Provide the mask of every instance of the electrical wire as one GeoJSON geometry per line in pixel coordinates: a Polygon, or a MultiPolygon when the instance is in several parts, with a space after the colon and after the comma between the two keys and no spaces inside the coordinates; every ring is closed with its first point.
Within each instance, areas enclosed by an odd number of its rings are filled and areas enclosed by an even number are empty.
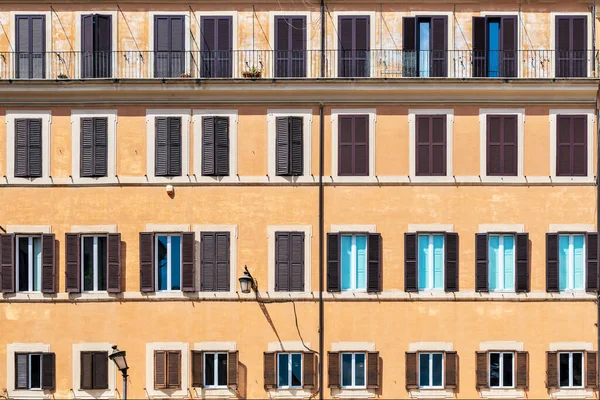
{"type": "Polygon", "coordinates": [[[302,336],[300,330],[298,322],[298,318],[296,308],[295,303],[292,299],[291,301],[293,305],[293,307],[295,320],[295,324],[297,329],[298,334],[303,346],[309,351],[312,353],[316,353],[318,352],[310,348],[306,345],[302,336]]]}

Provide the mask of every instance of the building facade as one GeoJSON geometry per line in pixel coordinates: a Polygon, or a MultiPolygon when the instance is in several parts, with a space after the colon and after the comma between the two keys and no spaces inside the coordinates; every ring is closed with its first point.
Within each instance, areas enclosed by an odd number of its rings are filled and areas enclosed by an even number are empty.
{"type": "Polygon", "coordinates": [[[265,2],[57,1],[24,1],[0,4],[0,282],[0,387],[7,398],[123,398],[120,373],[108,358],[114,344],[127,352],[129,398],[598,398],[598,267],[597,110],[599,62],[596,8],[592,1],[404,2],[265,2]],[[238,280],[248,268],[256,289],[243,294],[238,280]]]}

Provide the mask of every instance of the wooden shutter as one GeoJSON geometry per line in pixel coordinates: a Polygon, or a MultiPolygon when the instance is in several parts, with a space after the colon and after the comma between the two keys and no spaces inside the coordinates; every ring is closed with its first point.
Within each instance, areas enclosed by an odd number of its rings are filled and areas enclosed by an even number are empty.
{"type": "Polygon", "coordinates": [[[109,233],[107,236],[107,288],[108,293],[121,293],[121,275],[122,271],[121,260],[121,237],[120,233],[109,233]]]}
{"type": "Polygon", "coordinates": [[[457,292],[459,289],[459,241],[458,234],[454,232],[446,232],[444,240],[445,262],[445,292],[457,292]]]}
{"type": "Polygon", "coordinates": [[[476,352],[476,388],[481,389],[488,388],[488,352],[476,352]]]}
{"type": "Polygon", "coordinates": [[[515,290],[517,293],[522,292],[528,292],[530,289],[529,256],[529,237],[528,233],[518,233],[515,235],[516,243],[516,275],[515,290]]]}
{"type": "Polygon", "coordinates": [[[237,389],[238,385],[238,369],[239,355],[239,351],[228,351],[228,373],[227,384],[229,388],[237,389]]]}
{"type": "Polygon", "coordinates": [[[458,386],[458,357],[456,352],[452,351],[453,352],[445,352],[445,388],[449,388],[454,389],[458,386]]]}
{"type": "Polygon", "coordinates": [[[216,252],[215,250],[216,258],[216,291],[229,291],[230,289],[230,232],[218,232],[215,234],[216,252]]]}
{"type": "Polygon", "coordinates": [[[107,175],[108,135],[107,131],[108,123],[107,118],[94,118],[94,153],[93,176],[97,176],[101,177],[107,175]]]}
{"type": "Polygon", "coordinates": [[[105,15],[95,14],[96,26],[95,38],[96,42],[95,51],[96,51],[94,76],[98,78],[106,78],[112,76],[112,19],[111,15],[105,15]]]}
{"type": "Polygon", "coordinates": [[[3,293],[15,293],[15,256],[14,252],[15,234],[2,234],[0,238],[1,276],[2,290],[3,293]]]}
{"type": "Polygon", "coordinates": [[[154,233],[146,232],[141,232],[139,244],[140,249],[140,288],[141,292],[155,292],[155,279],[154,262],[155,258],[154,249],[154,233]]]}
{"type": "Polygon", "coordinates": [[[167,369],[166,377],[167,381],[166,384],[166,388],[171,389],[179,389],[181,386],[181,351],[167,351],[167,358],[166,362],[167,366],[166,371],[167,369]]]}
{"type": "Polygon", "coordinates": [[[546,236],[546,292],[559,292],[559,270],[558,259],[559,255],[558,240],[558,234],[554,233],[547,233],[546,236]]]}
{"type": "Polygon", "coordinates": [[[166,378],[167,370],[167,363],[166,359],[167,351],[154,351],[154,389],[163,389],[167,388],[167,376],[166,378]]]}
{"type": "Polygon", "coordinates": [[[66,291],[69,293],[81,293],[81,235],[78,233],[65,233],[65,281],[66,291]]]}
{"type": "Polygon", "coordinates": [[[406,390],[410,391],[410,389],[415,389],[419,387],[418,383],[417,364],[417,356],[418,356],[416,352],[405,352],[405,364],[406,362],[405,371],[406,390]]]}
{"type": "Polygon", "coordinates": [[[94,44],[95,40],[94,33],[94,26],[95,22],[94,14],[90,14],[86,15],[81,15],[81,54],[82,60],[81,64],[82,72],[81,74],[82,78],[94,77],[94,44]]]}
{"type": "Polygon", "coordinates": [[[402,21],[402,30],[403,34],[402,39],[402,77],[414,77],[418,76],[416,44],[416,17],[403,17],[402,21]]]}
{"type": "Polygon", "coordinates": [[[290,175],[290,128],[289,117],[276,117],[276,174],[280,176],[290,175]]]}
{"type": "Polygon", "coordinates": [[[306,47],[306,18],[303,16],[275,16],[275,77],[306,77],[306,63],[305,59],[306,47]]]}
{"type": "Polygon", "coordinates": [[[304,389],[311,389],[315,388],[316,384],[316,378],[315,369],[317,364],[316,357],[316,353],[308,352],[303,352],[303,379],[302,383],[304,389]]]}
{"type": "Polygon", "coordinates": [[[31,119],[27,121],[29,126],[28,139],[29,140],[28,147],[28,177],[42,177],[42,119],[31,119]]]}
{"type": "MultiPolygon", "coordinates": [[[[90,177],[94,176],[94,157],[95,153],[94,148],[94,123],[93,118],[81,118],[80,123],[80,130],[81,134],[80,141],[80,175],[83,177],[90,177]]],[[[85,61],[88,55],[83,54],[84,60],[85,61]]]]}
{"type": "Polygon", "coordinates": [[[108,352],[93,352],[93,389],[108,389],[108,352]]]}
{"type": "Polygon", "coordinates": [[[276,232],[275,237],[275,291],[290,291],[290,281],[289,277],[290,273],[290,232],[276,232]]]}
{"type": "Polygon", "coordinates": [[[587,159],[587,116],[583,115],[557,115],[556,138],[556,172],[557,176],[588,176],[587,159]]]}
{"type": "Polygon", "coordinates": [[[41,383],[41,388],[44,390],[55,390],[56,386],[56,368],[55,353],[47,352],[42,354],[42,360],[41,383]]]}
{"type": "Polygon", "coordinates": [[[29,353],[15,353],[15,389],[28,389],[29,383],[29,353]]]}
{"type": "Polygon", "coordinates": [[[168,176],[181,176],[182,172],[182,136],[181,132],[182,126],[182,121],[180,117],[168,117],[168,176]]]}
{"type": "Polygon", "coordinates": [[[500,76],[505,77],[517,77],[518,69],[517,65],[518,45],[518,34],[517,30],[518,26],[518,20],[517,16],[503,16],[499,19],[501,20],[500,37],[500,48],[501,52],[500,63],[500,76]]]}
{"type": "Polygon", "coordinates": [[[192,387],[204,387],[204,375],[203,370],[204,358],[204,354],[202,351],[198,351],[192,350],[191,355],[192,359],[191,364],[192,362],[192,387]]]}
{"type": "Polygon", "coordinates": [[[518,119],[516,115],[487,115],[487,175],[494,176],[517,176],[518,172],[518,119]]]}
{"type": "Polygon", "coordinates": [[[597,292],[599,288],[598,282],[599,260],[599,234],[596,232],[590,232],[586,234],[586,291],[591,292],[597,292]]]}
{"type": "Polygon", "coordinates": [[[290,126],[289,130],[290,134],[290,175],[295,176],[299,176],[303,174],[303,126],[304,122],[302,117],[290,117],[289,122],[290,126]]]}
{"type": "Polygon", "coordinates": [[[382,291],[382,238],[380,233],[372,233],[368,235],[368,256],[367,279],[367,292],[375,293],[382,291]]]}
{"type": "Polygon", "coordinates": [[[29,139],[28,140],[29,132],[29,124],[27,119],[15,119],[15,162],[14,171],[15,177],[27,177],[29,174],[29,145],[28,147],[29,139]]]}
{"type": "Polygon", "coordinates": [[[338,117],[338,175],[342,176],[353,175],[354,153],[354,149],[353,145],[354,141],[354,121],[352,116],[342,115],[338,117]]]}
{"type": "Polygon", "coordinates": [[[209,176],[216,174],[215,157],[215,117],[203,117],[202,120],[202,175],[209,176]]]}
{"type": "Polygon", "coordinates": [[[304,291],[304,270],[305,238],[303,232],[290,232],[290,252],[289,250],[290,257],[290,276],[289,287],[291,291],[304,291]]]}
{"type": "Polygon", "coordinates": [[[328,388],[340,388],[341,386],[340,359],[340,352],[334,352],[328,351],[328,388]]]}
{"type": "Polygon", "coordinates": [[[231,52],[232,46],[232,17],[223,16],[215,17],[201,16],[201,30],[201,76],[208,78],[222,78],[231,77],[232,69],[232,56],[231,52]]]}
{"type": "Polygon", "coordinates": [[[487,36],[486,17],[472,17],[472,43],[473,47],[472,64],[472,77],[487,77],[488,73],[487,68],[487,36]]]}
{"type": "Polygon", "coordinates": [[[185,28],[184,16],[180,15],[176,16],[155,16],[154,19],[154,73],[155,77],[179,77],[184,71],[185,63],[184,50],[185,52],[184,42],[185,28]]]}
{"type": "Polygon", "coordinates": [[[107,118],[81,118],[80,127],[81,131],[80,146],[80,175],[83,177],[97,177],[106,176],[107,172],[107,129],[108,123],[107,118]]]}
{"type": "Polygon", "coordinates": [[[229,176],[229,117],[215,117],[215,143],[216,151],[215,155],[216,165],[216,175],[221,176],[229,176]]]}
{"type": "Polygon", "coordinates": [[[46,50],[45,45],[46,41],[45,34],[45,15],[20,15],[15,17],[16,29],[16,49],[17,53],[16,64],[16,74],[17,78],[34,79],[43,79],[45,76],[45,60],[46,50]]]}
{"type": "Polygon", "coordinates": [[[479,233],[475,235],[475,253],[476,264],[475,269],[476,275],[476,292],[489,292],[488,282],[489,284],[488,267],[488,233],[479,233]]]}
{"type": "Polygon", "coordinates": [[[555,25],[556,23],[556,39],[555,37],[556,48],[555,73],[556,77],[587,77],[587,16],[582,15],[580,16],[556,16],[555,25]]]}
{"type": "Polygon", "coordinates": [[[276,377],[276,352],[264,352],[263,360],[264,370],[264,384],[265,390],[273,389],[277,386],[276,377]]]}
{"type": "Polygon", "coordinates": [[[417,176],[446,176],[446,115],[420,115],[416,117],[416,136],[415,140],[416,150],[416,160],[415,171],[417,176]]]}
{"type": "Polygon", "coordinates": [[[558,352],[546,352],[547,359],[546,372],[546,388],[558,388],[558,352]]]}
{"type": "Polygon", "coordinates": [[[338,16],[339,38],[338,63],[338,77],[368,77],[370,74],[369,68],[370,32],[369,28],[370,22],[369,17],[361,16],[338,16]]]}
{"type": "Polygon", "coordinates": [[[430,77],[447,77],[447,16],[435,16],[431,17],[430,34],[431,64],[430,77]]]}
{"type": "Polygon", "coordinates": [[[201,239],[201,291],[216,291],[217,270],[216,263],[217,265],[216,254],[216,234],[213,232],[201,232],[201,239]]]}
{"type": "Polygon", "coordinates": [[[41,239],[42,255],[41,253],[42,265],[42,293],[56,293],[56,268],[55,245],[55,234],[42,234],[41,239]]]}
{"type": "Polygon", "coordinates": [[[367,389],[378,389],[380,384],[379,354],[379,352],[367,352],[367,389]]]}
{"type": "Polygon", "coordinates": [[[404,286],[406,292],[418,292],[418,267],[417,258],[418,254],[417,247],[417,233],[404,233],[404,286]]]}
{"type": "Polygon", "coordinates": [[[585,387],[595,389],[598,387],[598,369],[597,356],[597,352],[593,351],[586,351],[586,380],[585,387]]]}
{"type": "Polygon", "coordinates": [[[93,389],[94,375],[93,369],[93,365],[94,361],[93,352],[87,351],[81,351],[80,354],[80,389],[85,390],[89,390],[93,389]]]}
{"type": "Polygon", "coordinates": [[[369,176],[369,137],[368,116],[364,115],[344,115],[339,117],[338,131],[338,174],[341,176],[369,176]]]}
{"type": "Polygon", "coordinates": [[[155,176],[168,176],[168,170],[169,162],[168,158],[169,154],[168,138],[169,134],[169,118],[165,117],[156,117],[155,122],[155,176]]]}
{"type": "Polygon", "coordinates": [[[339,233],[327,233],[327,291],[332,292],[341,292],[341,275],[340,254],[341,248],[340,241],[341,237],[339,233]]]}
{"type": "Polygon", "coordinates": [[[182,292],[195,292],[195,232],[184,232],[182,235],[182,261],[181,259],[182,268],[181,272],[182,288],[182,292]]]}
{"type": "Polygon", "coordinates": [[[524,390],[528,389],[529,377],[529,371],[528,352],[521,351],[516,353],[516,383],[515,387],[518,389],[524,389],[524,390]]]}

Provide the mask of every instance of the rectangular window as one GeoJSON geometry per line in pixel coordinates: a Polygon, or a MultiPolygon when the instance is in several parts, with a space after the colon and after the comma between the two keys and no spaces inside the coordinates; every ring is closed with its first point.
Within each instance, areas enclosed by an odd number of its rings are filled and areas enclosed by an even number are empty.
{"type": "Polygon", "coordinates": [[[23,292],[37,292],[41,291],[41,236],[17,236],[16,245],[16,283],[18,291],[23,292]]]}
{"type": "Polygon", "coordinates": [[[473,17],[473,48],[472,77],[516,77],[518,70],[517,66],[518,42],[518,34],[517,29],[518,25],[516,16],[489,16],[485,17],[473,17]]]}
{"type": "Polygon", "coordinates": [[[342,367],[341,376],[341,384],[342,388],[362,388],[366,387],[366,353],[341,353],[341,360],[342,367]]]}
{"type": "Polygon", "coordinates": [[[108,389],[108,352],[102,351],[82,351],[80,354],[80,369],[81,373],[80,382],[80,389],[85,390],[99,390],[108,389]]]}
{"type": "Polygon", "coordinates": [[[584,356],[582,352],[568,352],[566,353],[559,353],[559,386],[567,388],[578,388],[583,387],[584,359],[584,356]]]}
{"type": "Polygon", "coordinates": [[[42,389],[42,353],[15,353],[15,368],[16,366],[15,375],[16,380],[15,385],[16,389],[42,389]]]}
{"type": "Polygon", "coordinates": [[[306,16],[275,16],[275,77],[306,77],[306,39],[307,35],[306,24],[306,16]]]}
{"type": "Polygon", "coordinates": [[[212,117],[202,117],[202,176],[229,176],[229,117],[212,116],[212,117]]]}
{"type": "Polygon", "coordinates": [[[277,368],[278,372],[278,388],[291,389],[302,388],[302,353],[277,353],[278,360],[278,364],[277,368]]]}
{"type": "Polygon", "coordinates": [[[81,118],[80,139],[81,146],[80,153],[80,173],[81,177],[102,177],[107,175],[108,139],[107,129],[108,123],[108,118],[81,118]]]}
{"type": "Polygon", "coordinates": [[[447,77],[447,16],[420,16],[418,17],[407,17],[403,18],[403,38],[402,71],[404,77],[447,77]]]}
{"type": "Polygon", "coordinates": [[[418,115],[416,118],[416,136],[415,140],[416,148],[416,176],[446,176],[446,137],[447,133],[446,128],[446,115],[418,115]]]}
{"type": "MultiPolygon", "coordinates": [[[[201,51],[200,55],[201,77],[206,78],[230,78],[232,75],[232,16],[201,16],[200,24],[201,26],[201,51]]],[[[259,65],[251,65],[248,67],[259,67],[259,65]]]]}
{"type": "Polygon", "coordinates": [[[300,176],[303,172],[303,126],[304,122],[302,117],[276,117],[276,174],[279,176],[300,176]]]}
{"type": "Polygon", "coordinates": [[[200,246],[201,268],[201,291],[230,291],[230,232],[201,232],[200,246]]]}
{"type": "Polygon", "coordinates": [[[107,78],[112,76],[112,19],[111,15],[89,14],[81,16],[81,36],[82,78],[107,78]]]}
{"type": "Polygon", "coordinates": [[[19,79],[41,79],[45,78],[46,55],[46,23],[44,15],[19,15],[15,17],[16,28],[15,29],[16,42],[15,67],[16,77],[19,79]]]}
{"type": "Polygon", "coordinates": [[[418,286],[419,290],[423,290],[444,289],[444,234],[418,234],[418,286]]]}
{"type": "Polygon", "coordinates": [[[81,263],[82,267],[82,286],[84,291],[102,291],[106,290],[107,262],[107,236],[83,236],[82,239],[81,263]]]}
{"type": "Polygon", "coordinates": [[[501,353],[495,352],[489,352],[489,386],[492,388],[510,388],[514,387],[514,353],[510,352],[501,353]]]}
{"type": "Polygon", "coordinates": [[[515,288],[515,239],[514,235],[489,234],[488,238],[489,276],[489,290],[504,291],[502,290],[513,291],[515,288]]]}
{"type": "Polygon", "coordinates": [[[370,18],[367,16],[340,16],[338,19],[339,43],[338,60],[338,77],[370,77],[370,18]]]}
{"type": "Polygon", "coordinates": [[[366,275],[367,253],[367,235],[341,235],[341,275],[342,273],[341,286],[341,290],[366,290],[366,275]]]}
{"type": "Polygon", "coordinates": [[[181,235],[156,234],[155,244],[156,252],[155,256],[157,289],[161,291],[176,291],[181,289],[181,235]]]}
{"type": "Polygon", "coordinates": [[[341,176],[369,176],[369,115],[339,115],[338,131],[338,174],[341,176]]]}
{"type": "Polygon", "coordinates": [[[275,232],[275,291],[304,291],[304,232],[275,232]]]}
{"type": "Polygon", "coordinates": [[[175,16],[154,16],[154,78],[177,78],[182,76],[185,72],[185,61],[186,57],[185,46],[185,38],[186,32],[184,15],[179,15],[175,16]]]}
{"type": "Polygon", "coordinates": [[[212,353],[204,352],[204,383],[205,387],[227,387],[227,353],[212,353]]]}
{"type": "Polygon", "coordinates": [[[155,140],[155,176],[181,176],[182,172],[182,121],[181,117],[156,117],[155,122],[156,135],[155,140]]]}
{"type": "Polygon", "coordinates": [[[156,350],[154,353],[154,389],[181,389],[181,350],[156,350]]]}
{"type": "Polygon", "coordinates": [[[443,388],[443,353],[419,353],[419,388],[443,388]]]}
{"type": "Polygon", "coordinates": [[[587,116],[583,115],[557,115],[556,150],[556,176],[587,176],[587,133],[588,131],[587,116]]]}
{"type": "Polygon", "coordinates": [[[487,176],[518,176],[518,117],[515,115],[487,115],[487,176]]]}
{"type": "Polygon", "coordinates": [[[14,140],[15,146],[15,160],[14,173],[15,177],[33,178],[42,176],[42,120],[38,118],[34,119],[15,119],[15,136],[14,140]]]}
{"type": "Polygon", "coordinates": [[[555,37],[556,48],[555,73],[556,77],[587,77],[587,69],[588,50],[587,46],[588,32],[588,18],[584,15],[579,16],[556,16],[555,27],[556,25],[556,39],[555,37]]]}
{"type": "Polygon", "coordinates": [[[585,287],[584,277],[585,265],[585,235],[581,234],[559,234],[559,290],[583,290],[585,287]]]}

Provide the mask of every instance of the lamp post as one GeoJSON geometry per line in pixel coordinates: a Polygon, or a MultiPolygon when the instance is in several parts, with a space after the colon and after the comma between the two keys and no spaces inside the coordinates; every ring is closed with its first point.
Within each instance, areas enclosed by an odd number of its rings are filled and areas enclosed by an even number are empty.
{"type": "Polygon", "coordinates": [[[251,290],[257,292],[257,285],[256,281],[252,276],[248,270],[246,265],[244,269],[244,274],[239,278],[240,286],[242,293],[246,293],[244,294],[250,293],[251,290]]]}
{"type": "Polygon", "coordinates": [[[109,359],[113,361],[119,370],[122,374],[123,378],[123,393],[122,398],[125,400],[127,399],[127,379],[128,375],[127,372],[129,367],[128,367],[126,359],[126,351],[121,351],[117,348],[117,344],[112,346],[113,352],[109,355],[109,359]]]}

